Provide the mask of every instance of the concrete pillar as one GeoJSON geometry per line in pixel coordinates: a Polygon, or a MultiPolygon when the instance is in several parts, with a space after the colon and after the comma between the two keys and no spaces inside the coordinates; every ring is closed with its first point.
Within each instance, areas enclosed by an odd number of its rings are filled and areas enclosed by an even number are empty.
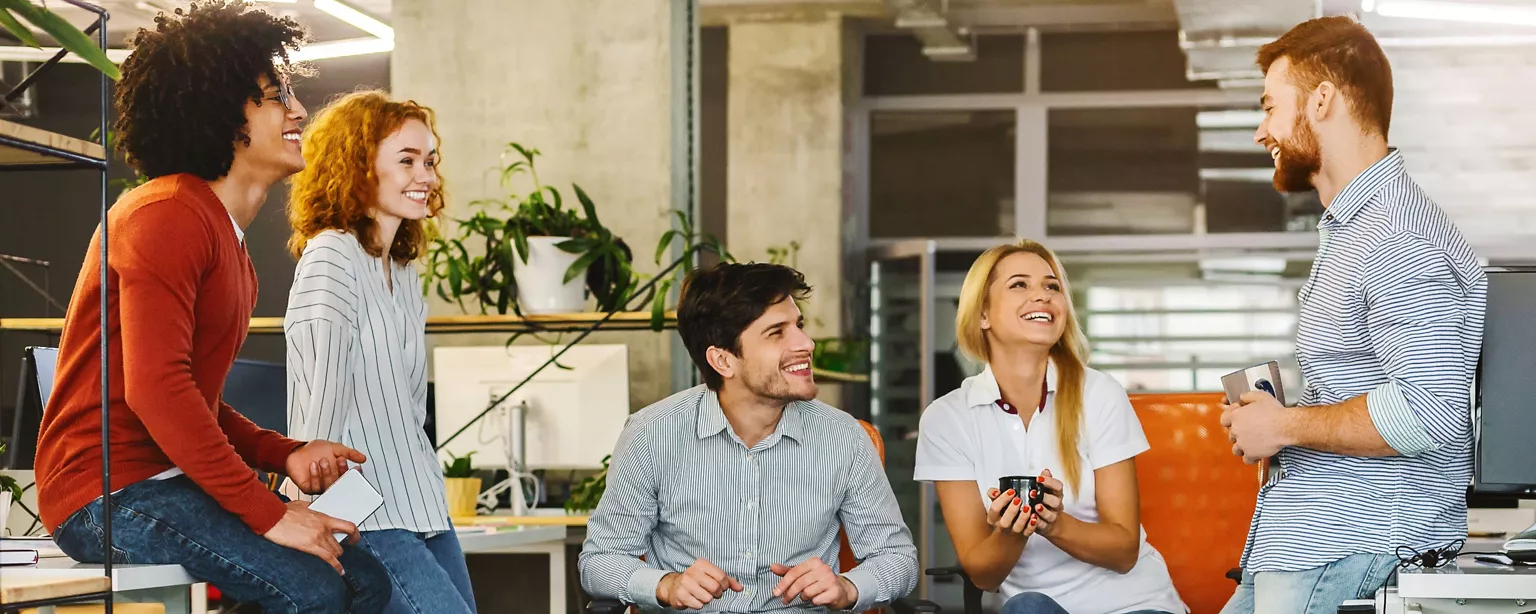
{"type": "MultiPolygon", "coordinates": [[[[509,140],[542,150],[538,168],[543,183],[559,187],[569,203],[576,202],[570,183],[578,183],[594,199],[600,219],[632,247],[641,272],[654,272],[655,243],[668,227],[672,199],[671,112],[671,2],[665,0],[460,0],[395,0],[391,13],[397,39],[391,62],[393,93],[437,110],[449,216],[464,216],[471,200],[505,197],[492,170],[509,140]]],[[[631,403],[636,409],[670,394],[671,334],[646,332],[594,334],[583,343],[628,343],[631,403]]],[[[487,345],[504,343],[505,335],[455,335],[430,338],[432,344],[487,345]]],[[[458,308],[434,300],[432,315],[459,314],[458,308]]]]}
{"type": "MultiPolygon", "coordinates": [[[[836,337],[842,331],[842,265],[843,249],[845,101],[851,100],[846,58],[851,57],[858,38],[848,35],[842,15],[834,12],[789,9],[775,13],[756,13],[733,18],[729,24],[728,179],[728,247],[739,260],[768,261],[770,248],[800,243],[796,264],[815,291],[805,314],[812,337],[836,337]]],[[[822,385],[822,399],[835,404],[839,400],[838,385],[822,385]]]]}

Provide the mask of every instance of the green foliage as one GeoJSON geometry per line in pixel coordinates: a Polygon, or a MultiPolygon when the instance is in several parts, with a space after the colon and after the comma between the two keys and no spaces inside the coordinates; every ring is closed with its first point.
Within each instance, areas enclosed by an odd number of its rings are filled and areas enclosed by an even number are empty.
{"type": "Polygon", "coordinates": [[[63,48],[76,55],[114,80],[119,79],[121,75],[117,67],[88,35],[45,7],[33,4],[31,0],[0,0],[0,27],[28,46],[40,49],[41,43],[21,21],[26,21],[49,35],[63,48]]]}
{"type": "MultiPolygon", "coordinates": [[[[601,223],[593,199],[577,184],[571,186],[580,208],[566,206],[561,191],[540,181],[535,163],[540,151],[510,142],[502,159],[511,161],[496,169],[509,199],[482,199],[469,203],[474,210],[467,219],[458,220],[455,236],[435,239],[429,247],[423,292],[435,290],[438,297],[468,311],[464,298],[471,297],[480,313],[521,313],[517,303],[518,290],[513,272],[515,262],[527,262],[529,237],[569,237],[556,246],[579,257],[565,273],[567,283],[586,272],[585,284],[601,312],[627,311],[632,303],[651,304],[653,329],[662,329],[669,291],[680,283],[689,266],[672,267],[672,274],[646,289],[646,278],[635,270],[631,247],[601,223]],[[532,191],[519,192],[513,188],[514,180],[526,174],[532,191]]],[[[730,256],[718,238],[696,232],[690,215],[675,211],[676,226],[662,234],[655,249],[657,265],[677,245],[682,253],[674,262],[687,263],[703,251],[713,252],[730,261],[730,256]]]]}
{"type": "Polygon", "coordinates": [[[471,451],[462,457],[450,454],[452,461],[444,464],[443,474],[445,478],[467,478],[474,477],[474,472],[471,462],[471,457],[475,452],[471,451]]]}
{"type": "MultiPolygon", "coordinates": [[[[0,492],[9,492],[11,495],[11,501],[13,504],[21,501],[23,492],[17,481],[12,476],[0,475],[0,492]]],[[[0,443],[0,456],[3,456],[6,448],[5,444],[0,443]]],[[[4,527],[0,527],[0,533],[3,533],[4,527]]]]}
{"type": "Polygon", "coordinates": [[[564,274],[567,283],[585,274],[585,286],[605,312],[623,305],[637,285],[638,277],[632,267],[632,253],[625,242],[600,223],[593,201],[579,185],[571,185],[581,208],[567,208],[560,190],[540,183],[535,163],[539,150],[510,142],[502,159],[513,158],[499,169],[501,186],[509,191],[508,199],[483,199],[469,203],[475,210],[468,219],[458,220],[457,236],[434,239],[428,250],[428,267],[424,282],[428,290],[435,284],[438,296],[465,309],[463,298],[469,296],[477,300],[482,315],[493,307],[498,314],[519,313],[516,282],[513,276],[514,260],[527,263],[530,237],[553,237],[568,238],[556,245],[560,250],[580,255],[564,274]],[[513,189],[514,179],[527,173],[533,190],[521,196],[513,189]],[[478,254],[471,257],[471,247],[481,248],[478,254]]]}
{"type": "Polygon", "coordinates": [[[595,510],[606,488],[606,481],[611,455],[603,457],[601,463],[602,469],[596,474],[585,479],[572,487],[571,494],[564,506],[568,513],[588,513],[595,510]]]}

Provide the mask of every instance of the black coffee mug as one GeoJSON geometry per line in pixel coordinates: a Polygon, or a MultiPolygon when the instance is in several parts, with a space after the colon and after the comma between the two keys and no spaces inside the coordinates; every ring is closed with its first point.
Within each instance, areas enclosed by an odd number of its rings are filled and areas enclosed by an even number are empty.
{"type": "Polygon", "coordinates": [[[1026,501],[1031,510],[1043,503],[1044,495],[1044,488],[1037,476],[1004,476],[999,479],[999,493],[1006,492],[1011,489],[1015,491],[1016,496],[1026,501]]]}

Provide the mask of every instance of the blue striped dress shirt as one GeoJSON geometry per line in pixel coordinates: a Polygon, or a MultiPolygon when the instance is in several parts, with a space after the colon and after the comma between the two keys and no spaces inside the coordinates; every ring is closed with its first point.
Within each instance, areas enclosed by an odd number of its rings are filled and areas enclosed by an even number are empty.
{"type": "Polygon", "coordinates": [[[1401,545],[1424,550],[1467,536],[1465,490],[1472,477],[1471,384],[1481,344],[1487,281],[1476,255],[1449,218],[1406,174],[1400,153],[1394,150],[1348,184],[1327,210],[1319,226],[1322,239],[1310,278],[1301,291],[1296,350],[1305,384],[1298,406],[1338,404],[1363,394],[1374,426],[1400,457],[1356,457],[1292,447],[1277,454],[1279,468],[1259,494],[1243,558],[1249,572],[1311,570],[1356,553],[1391,554],[1401,545]]]}
{"type": "MultiPolygon", "coordinates": [[[[855,556],[862,564],[843,573],[859,591],[853,611],[863,611],[907,595],[917,583],[916,550],[870,438],[854,418],[837,409],[815,401],[789,403],[772,435],[750,448],[732,432],[715,393],[700,385],[652,405],[630,416],[615,448],[604,495],[588,524],[588,535],[579,559],[582,586],[595,597],[617,599],[658,610],[655,589],[666,572],[682,572],[702,557],[742,583],[744,592],[730,592],[706,606],[707,612],[767,612],[786,609],[771,593],[781,578],[769,570],[774,562],[792,567],[815,556],[837,570],[840,526],[845,527],[855,556]]],[[[798,600],[787,609],[815,609],[798,600]]]]}

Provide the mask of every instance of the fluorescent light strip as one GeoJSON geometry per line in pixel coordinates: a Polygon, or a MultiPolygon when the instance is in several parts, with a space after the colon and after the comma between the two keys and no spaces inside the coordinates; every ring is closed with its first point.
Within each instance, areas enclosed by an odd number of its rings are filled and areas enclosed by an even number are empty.
{"type": "Polygon", "coordinates": [[[314,7],[381,39],[394,40],[394,30],[389,26],[359,11],[336,0],[314,0],[314,7]]]}
{"type": "Polygon", "coordinates": [[[1197,113],[1196,122],[1198,128],[1205,129],[1257,128],[1264,119],[1264,111],[1256,110],[1224,110],[1220,111],[1201,111],[1197,113]]]}
{"type": "Polygon", "coordinates": [[[393,50],[395,42],[391,39],[369,38],[359,38],[310,44],[301,48],[295,53],[291,54],[290,58],[295,61],[308,61],[389,52],[393,50]]]}
{"type": "MultiPolygon", "coordinates": [[[[60,51],[60,48],[53,47],[35,48],[24,46],[0,46],[0,60],[11,61],[44,62],[60,51]]],[[[121,63],[128,55],[130,51],[126,49],[107,49],[106,56],[115,63],[121,63]]],[[[70,52],[60,61],[72,63],[85,63],[82,59],[70,52]]]]}
{"type": "MultiPolygon", "coordinates": [[[[1465,22],[1523,25],[1536,26],[1536,9],[1515,6],[1454,2],[1439,0],[1375,0],[1375,13],[1383,16],[1465,22]]],[[[1368,11],[1367,6],[1373,3],[1369,0],[1362,0],[1362,10],[1368,11]]]]}

